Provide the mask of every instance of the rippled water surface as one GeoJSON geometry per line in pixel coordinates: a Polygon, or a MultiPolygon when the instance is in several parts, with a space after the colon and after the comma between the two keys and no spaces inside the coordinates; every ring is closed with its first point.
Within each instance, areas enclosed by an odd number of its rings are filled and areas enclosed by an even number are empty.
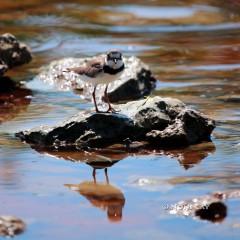
{"type": "Polygon", "coordinates": [[[26,88],[14,93],[16,103],[0,110],[0,215],[10,214],[20,217],[27,223],[27,231],[15,239],[173,239],[239,239],[240,232],[239,199],[227,201],[227,217],[220,223],[216,224],[209,222],[169,215],[165,208],[172,203],[221,190],[240,189],[240,164],[239,160],[240,140],[240,1],[203,0],[167,1],[162,0],[138,1],[91,1],[27,0],[23,1],[3,0],[0,4],[0,33],[10,32],[31,46],[35,59],[29,64],[13,69],[8,75],[18,81],[26,81],[26,88]],[[34,150],[14,137],[15,132],[43,124],[52,124],[67,118],[80,110],[92,107],[91,103],[81,100],[78,95],[68,91],[60,91],[33,80],[42,65],[63,57],[81,57],[94,55],[113,48],[121,49],[127,56],[136,55],[148,64],[159,81],[153,95],[175,97],[217,120],[217,127],[214,131],[211,143],[203,143],[186,149],[143,155],[126,154],[119,150],[113,152],[81,153],[42,153],[34,150]],[[96,183],[94,183],[91,166],[83,162],[88,159],[97,160],[95,167],[104,168],[100,160],[109,160],[107,179],[103,169],[97,170],[96,183]]]}

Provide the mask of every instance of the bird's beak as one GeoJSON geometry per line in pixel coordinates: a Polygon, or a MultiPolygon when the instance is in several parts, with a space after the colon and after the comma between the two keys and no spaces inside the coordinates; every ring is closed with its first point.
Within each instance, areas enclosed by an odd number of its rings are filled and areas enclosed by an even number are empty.
{"type": "Polygon", "coordinates": [[[117,59],[113,59],[114,63],[116,64],[117,63],[117,59]]]}

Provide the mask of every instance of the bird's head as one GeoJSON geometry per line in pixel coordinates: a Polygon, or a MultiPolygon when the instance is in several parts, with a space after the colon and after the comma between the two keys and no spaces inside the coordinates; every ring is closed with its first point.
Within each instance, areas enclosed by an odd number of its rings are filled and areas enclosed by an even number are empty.
{"type": "Polygon", "coordinates": [[[114,69],[118,69],[122,67],[123,65],[122,53],[116,50],[111,50],[113,51],[109,51],[106,56],[106,66],[107,64],[110,68],[114,69]]]}

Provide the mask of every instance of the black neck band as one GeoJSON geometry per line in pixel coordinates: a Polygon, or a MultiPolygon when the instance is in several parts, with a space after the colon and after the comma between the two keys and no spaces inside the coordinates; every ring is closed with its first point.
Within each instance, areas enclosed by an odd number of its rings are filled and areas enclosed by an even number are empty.
{"type": "Polygon", "coordinates": [[[105,74],[106,73],[113,75],[116,74],[120,72],[124,69],[124,63],[120,68],[116,69],[110,68],[110,67],[106,65],[104,65],[103,69],[105,74]]]}

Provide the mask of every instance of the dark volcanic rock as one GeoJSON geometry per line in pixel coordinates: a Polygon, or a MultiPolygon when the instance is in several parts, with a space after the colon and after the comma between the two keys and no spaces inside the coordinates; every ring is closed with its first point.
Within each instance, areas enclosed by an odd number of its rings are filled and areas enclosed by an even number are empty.
{"type": "Polygon", "coordinates": [[[21,233],[25,230],[25,224],[21,219],[11,216],[0,216],[0,236],[4,236],[13,237],[21,233]]]}
{"type": "Polygon", "coordinates": [[[3,75],[3,74],[6,70],[19,65],[30,62],[32,58],[31,55],[29,48],[24,44],[16,40],[16,39],[12,34],[6,33],[7,34],[0,35],[0,76],[3,75]]]}
{"type": "Polygon", "coordinates": [[[27,142],[41,146],[61,148],[62,147],[71,147],[75,146],[76,148],[95,147],[102,147],[110,145],[117,142],[122,142],[130,135],[134,134],[136,130],[133,121],[129,118],[123,115],[119,114],[98,113],[90,114],[85,114],[81,113],[80,115],[74,117],[60,125],[51,128],[47,127],[42,127],[34,129],[30,131],[22,132],[17,135],[27,142]]]}
{"type": "Polygon", "coordinates": [[[216,198],[212,196],[205,196],[203,197],[197,198],[190,200],[178,202],[178,203],[173,205],[169,213],[172,214],[180,215],[185,216],[189,216],[194,218],[196,217],[202,220],[207,220],[213,222],[220,222],[224,220],[227,215],[227,207],[223,202],[216,198]]]}
{"type": "Polygon", "coordinates": [[[108,93],[109,99],[112,102],[116,102],[126,100],[131,100],[138,99],[144,96],[149,95],[154,88],[155,88],[155,84],[156,80],[152,75],[151,71],[146,68],[148,67],[144,66],[143,66],[141,70],[137,72],[135,76],[130,76],[124,80],[123,80],[116,85],[115,85],[113,89],[108,93]]]}
{"type": "MultiPolygon", "coordinates": [[[[115,102],[127,100],[131,100],[138,99],[146,95],[149,95],[151,91],[155,88],[156,79],[152,75],[152,74],[147,65],[146,65],[139,59],[135,57],[131,57],[129,58],[124,58],[125,68],[124,72],[121,76],[119,80],[115,81],[109,85],[109,98],[111,102],[115,102]]],[[[60,60],[51,62],[47,67],[43,67],[41,73],[36,77],[38,78],[46,83],[56,86],[60,90],[83,90],[82,94],[86,99],[91,99],[92,88],[87,83],[82,81],[79,75],[71,72],[65,72],[63,71],[70,67],[75,67],[83,65],[88,61],[94,58],[65,58],[60,60]]],[[[97,97],[99,100],[103,97],[104,86],[98,85],[97,97]]]]}
{"type": "Polygon", "coordinates": [[[174,122],[162,131],[157,130],[153,130],[147,134],[147,138],[149,142],[163,146],[181,146],[179,145],[185,146],[198,143],[202,141],[210,141],[210,135],[213,130],[215,126],[214,122],[205,116],[194,110],[184,109],[177,117],[174,122]]]}
{"type": "Polygon", "coordinates": [[[165,129],[180,112],[185,108],[185,104],[177,99],[169,98],[162,98],[157,96],[153,98],[149,98],[142,100],[129,102],[125,104],[119,105],[122,113],[126,115],[130,118],[134,120],[135,125],[147,131],[155,129],[157,130],[161,130],[165,129]]]}
{"type": "Polygon", "coordinates": [[[1,76],[8,70],[8,66],[0,59],[0,76],[1,76]]]}
{"type": "Polygon", "coordinates": [[[30,51],[28,47],[24,44],[16,40],[16,38],[12,35],[8,33],[5,34],[1,35],[0,36],[0,92],[2,93],[11,91],[15,89],[16,87],[16,83],[7,77],[3,77],[4,73],[9,69],[22,64],[27,63],[32,59],[30,51]]]}
{"type": "Polygon", "coordinates": [[[209,204],[209,206],[199,209],[196,210],[195,215],[201,219],[204,220],[206,220],[214,222],[221,222],[227,215],[227,208],[225,204],[219,201],[218,202],[214,202],[209,204]]]}
{"type": "Polygon", "coordinates": [[[170,209],[168,209],[170,214],[174,214],[182,216],[185,216],[196,217],[202,220],[207,220],[215,223],[216,222],[222,222],[225,218],[227,215],[227,206],[224,201],[231,199],[235,199],[239,200],[240,196],[240,192],[237,188],[237,190],[231,190],[220,192],[216,192],[212,194],[195,198],[193,199],[181,201],[177,203],[170,206],[170,209]]]}
{"type": "Polygon", "coordinates": [[[18,87],[18,84],[8,77],[4,77],[6,76],[2,77],[1,76],[0,85],[0,93],[6,93],[10,92],[14,90],[18,87]]]}
{"type": "Polygon", "coordinates": [[[210,140],[210,135],[214,127],[214,121],[209,119],[196,111],[186,109],[185,105],[180,101],[175,99],[169,98],[156,97],[127,103],[118,106],[121,110],[121,114],[101,113],[95,113],[91,114],[82,112],[59,125],[51,127],[40,127],[27,131],[17,133],[17,136],[23,140],[33,145],[46,148],[87,148],[104,147],[119,143],[126,144],[126,140],[130,141],[148,141],[149,144],[155,147],[163,146],[168,148],[197,143],[206,140],[210,140]]]}

